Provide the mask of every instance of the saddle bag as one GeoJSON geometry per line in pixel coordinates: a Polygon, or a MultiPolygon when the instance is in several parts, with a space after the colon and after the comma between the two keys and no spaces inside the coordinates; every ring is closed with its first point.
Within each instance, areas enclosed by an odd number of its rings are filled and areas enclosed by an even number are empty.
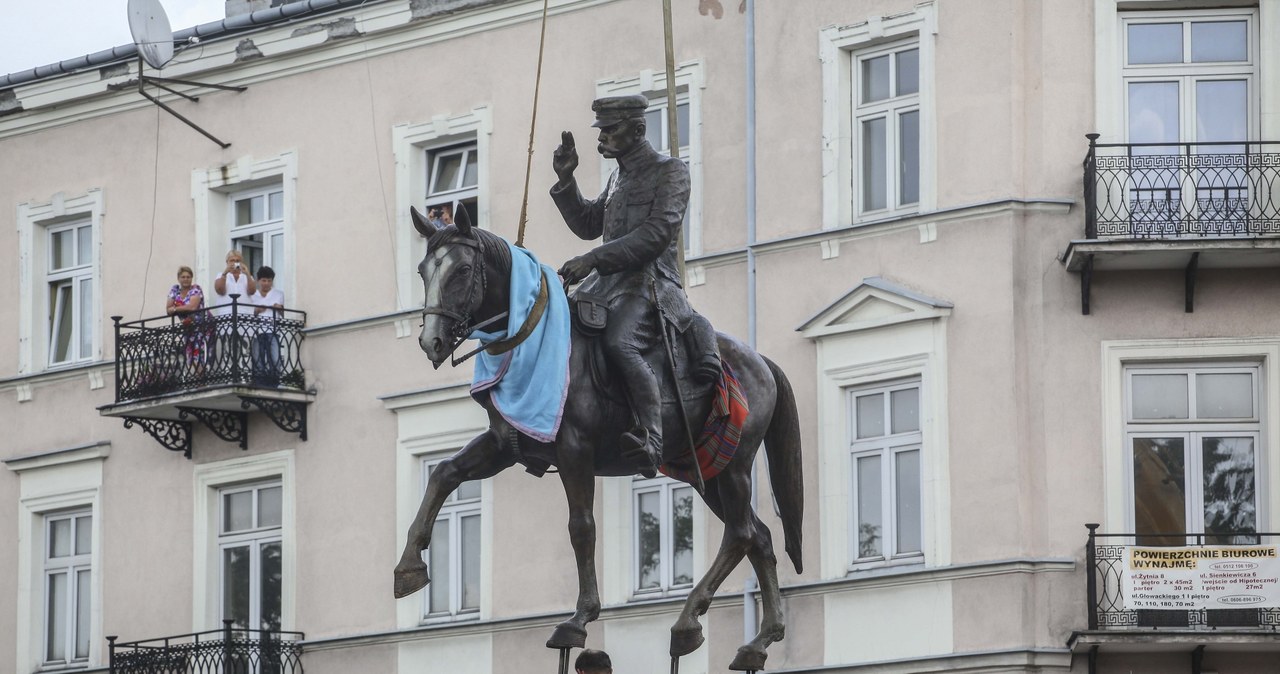
{"type": "Polygon", "coordinates": [[[590,337],[598,336],[603,333],[607,323],[608,309],[608,302],[601,296],[580,291],[574,294],[573,299],[574,308],[573,315],[575,327],[583,334],[590,337]]]}

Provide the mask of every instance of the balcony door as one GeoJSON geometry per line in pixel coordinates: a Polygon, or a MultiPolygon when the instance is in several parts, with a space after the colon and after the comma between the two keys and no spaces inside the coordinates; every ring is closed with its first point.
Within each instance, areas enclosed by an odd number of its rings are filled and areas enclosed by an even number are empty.
{"type": "Polygon", "coordinates": [[[1257,140],[1257,107],[1255,13],[1254,12],[1145,13],[1130,15],[1123,18],[1124,89],[1130,172],[1127,200],[1132,232],[1137,236],[1245,235],[1251,200],[1247,155],[1258,150],[1246,141],[1257,140]]]}

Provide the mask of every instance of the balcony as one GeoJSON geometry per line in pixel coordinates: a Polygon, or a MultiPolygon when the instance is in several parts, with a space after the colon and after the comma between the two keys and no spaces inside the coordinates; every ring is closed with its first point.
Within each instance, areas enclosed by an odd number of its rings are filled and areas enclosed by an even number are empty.
{"type": "Polygon", "coordinates": [[[121,316],[113,316],[115,336],[115,402],[98,408],[101,415],[122,418],[126,427],[138,426],[167,448],[191,458],[192,419],[203,424],[221,439],[238,443],[243,450],[248,448],[248,411],[259,410],[285,431],[298,433],[306,441],[306,409],[315,394],[307,389],[302,353],[306,312],[286,309],[255,314],[233,294],[231,305],[202,310],[182,316],[163,316],[123,322],[121,316]]]}
{"type": "Polygon", "coordinates": [[[1098,134],[1088,134],[1090,145],[1084,161],[1085,238],[1071,241],[1062,259],[1070,271],[1080,273],[1082,313],[1089,314],[1090,285],[1094,271],[1175,269],[1184,271],[1186,313],[1193,311],[1195,282],[1199,269],[1218,268],[1280,267],[1280,142],[1214,142],[1165,144],[1145,143],[1113,144],[1097,143],[1098,134]]]}
{"type": "MultiPolygon", "coordinates": [[[[1260,601],[1265,607],[1211,608],[1213,599],[1194,599],[1204,588],[1178,587],[1162,579],[1160,587],[1171,586],[1170,590],[1157,590],[1169,600],[1159,602],[1163,608],[1139,608],[1136,601],[1125,601],[1124,577],[1131,548],[1136,545],[1160,550],[1201,552],[1219,547],[1275,548],[1280,542],[1280,534],[1247,532],[1206,535],[1185,533],[1138,535],[1130,533],[1097,533],[1098,524],[1088,524],[1089,534],[1085,549],[1088,628],[1071,634],[1068,644],[1072,651],[1087,654],[1090,674],[1098,671],[1098,659],[1103,653],[1124,654],[1187,652],[1191,657],[1191,671],[1198,674],[1206,648],[1219,652],[1280,654],[1280,609],[1272,602],[1260,601]]],[[[1280,587],[1268,582],[1260,593],[1280,598],[1280,587]]],[[[1280,570],[1280,559],[1275,559],[1270,568],[1280,570]]]]}
{"type": "Polygon", "coordinates": [[[115,674],[303,674],[301,641],[305,635],[299,632],[234,629],[228,620],[226,625],[223,629],[143,641],[116,643],[117,637],[109,636],[109,672],[115,674]]]}

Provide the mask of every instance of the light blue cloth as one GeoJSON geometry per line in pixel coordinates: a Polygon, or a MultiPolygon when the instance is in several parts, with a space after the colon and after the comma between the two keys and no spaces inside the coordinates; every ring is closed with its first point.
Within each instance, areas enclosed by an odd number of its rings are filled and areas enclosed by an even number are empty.
{"type": "Polygon", "coordinates": [[[543,316],[527,339],[510,351],[496,356],[483,351],[477,356],[471,390],[472,395],[488,390],[492,404],[511,425],[537,441],[550,442],[556,438],[562,418],[569,379],[569,359],[571,351],[569,308],[567,298],[555,272],[549,266],[541,265],[532,253],[509,243],[512,262],[508,329],[492,333],[476,330],[469,336],[487,345],[517,332],[531,312],[539,291],[541,278],[547,278],[549,297],[543,316]]]}

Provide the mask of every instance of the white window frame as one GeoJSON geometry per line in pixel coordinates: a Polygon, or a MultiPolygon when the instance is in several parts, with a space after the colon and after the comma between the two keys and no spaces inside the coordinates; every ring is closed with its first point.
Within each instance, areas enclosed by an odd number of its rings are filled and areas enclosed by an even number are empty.
{"type": "Polygon", "coordinates": [[[225,602],[227,578],[224,553],[228,548],[249,547],[249,613],[248,624],[242,627],[252,630],[262,629],[262,579],[261,554],[263,546],[279,543],[283,549],[282,525],[264,527],[258,524],[260,492],[265,489],[280,488],[283,497],[283,483],[279,479],[220,487],[218,491],[219,513],[218,517],[219,529],[217,544],[219,564],[219,621],[227,619],[225,602]],[[251,511],[255,524],[247,529],[231,532],[224,531],[226,519],[226,496],[245,492],[252,493],[251,511]]]}
{"type": "Polygon", "coordinates": [[[421,204],[424,215],[432,206],[475,200],[478,208],[479,180],[478,142],[471,140],[465,140],[461,142],[452,141],[438,142],[425,147],[427,172],[424,188],[424,194],[421,204]],[[455,184],[437,191],[432,191],[432,185],[439,170],[441,158],[461,154],[461,162],[455,184]],[[476,185],[465,185],[465,175],[466,165],[473,156],[476,160],[477,166],[476,185]]]}
{"type": "Polygon", "coordinates": [[[42,622],[42,666],[49,669],[66,668],[84,665],[88,662],[89,654],[79,656],[74,652],[78,635],[77,616],[81,600],[92,603],[92,537],[90,543],[90,550],[80,553],[76,545],[76,527],[79,520],[89,517],[91,537],[93,529],[91,508],[82,508],[75,510],[44,514],[43,550],[44,554],[43,574],[44,618],[42,622]],[[52,644],[49,631],[50,617],[54,610],[49,601],[50,579],[57,574],[64,574],[67,579],[63,651],[70,657],[58,660],[48,660],[48,653],[52,644]],[[69,521],[71,555],[55,558],[51,557],[53,523],[58,521],[69,521]],[[78,577],[81,572],[90,573],[90,597],[80,597],[78,577]]]}
{"type": "MultiPolygon", "coordinates": [[[[672,520],[674,513],[674,491],[688,489],[694,498],[694,511],[701,508],[692,485],[661,475],[654,478],[633,477],[631,484],[631,515],[632,531],[630,553],[632,570],[630,583],[634,597],[638,599],[673,596],[687,594],[697,581],[697,574],[693,575],[689,583],[676,584],[673,579],[674,567],[674,534],[672,520]],[[642,494],[659,494],[659,587],[644,589],[639,587],[640,577],[639,552],[640,548],[638,519],[640,514],[639,503],[642,494]]],[[[695,531],[692,540],[691,557],[696,560],[700,543],[695,531]]]]}
{"type": "Polygon", "coordinates": [[[43,202],[25,202],[17,207],[19,265],[18,370],[20,374],[71,367],[102,360],[103,344],[101,271],[101,235],[104,210],[104,195],[102,189],[92,189],[83,194],[71,197],[59,192],[43,202]],[[77,325],[72,336],[72,350],[76,356],[56,363],[52,362],[52,335],[49,313],[52,309],[51,285],[71,278],[73,285],[73,321],[79,324],[80,280],[90,279],[89,303],[93,314],[89,325],[77,325]],[[90,259],[75,266],[52,274],[50,232],[87,223],[92,228],[90,259]],[[80,330],[89,330],[91,344],[89,353],[80,353],[80,330]]]}
{"type": "MultiPolygon", "coordinates": [[[[1280,337],[1245,337],[1241,338],[1121,340],[1102,341],[1103,463],[1105,506],[1102,530],[1119,533],[1131,531],[1133,526],[1132,457],[1131,439],[1136,426],[1149,426],[1156,432],[1170,427],[1153,423],[1130,424],[1129,413],[1128,372],[1134,368],[1179,366],[1216,367],[1258,367],[1256,420],[1259,437],[1255,446],[1255,492],[1257,496],[1257,526],[1259,531],[1268,531],[1280,518],[1280,499],[1270,494],[1280,482],[1280,439],[1271,431],[1280,419],[1280,381],[1275,368],[1280,366],[1280,337]]],[[[1202,427],[1232,427],[1237,419],[1219,423],[1203,423],[1202,427]]],[[[1202,513],[1199,520],[1187,520],[1202,527],[1202,513]]]]}
{"type": "MultiPolygon", "coordinates": [[[[462,533],[461,520],[465,517],[479,517],[482,531],[485,523],[483,503],[484,482],[478,485],[481,493],[473,498],[461,499],[457,490],[450,495],[438,513],[436,521],[449,520],[449,564],[451,568],[448,607],[444,610],[431,611],[431,586],[423,590],[422,622],[427,623],[477,619],[480,614],[479,601],[474,608],[462,608],[462,533]]],[[[431,471],[446,459],[447,455],[432,454],[420,457],[421,475],[421,494],[425,493],[431,471]]],[[[480,546],[480,558],[483,559],[485,551],[483,540],[476,540],[475,544],[480,546]]],[[[430,549],[423,553],[424,560],[429,564],[430,549]]],[[[432,571],[432,583],[438,582],[437,574],[432,571]]],[[[484,595],[484,587],[481,581],[480,595],[484,595]]],[[[480,574],[481,569],[474,569],[475,573],[480,574]]]]}
{"type": "Polygon", "coordinates": [[[282,486],[281,521],[279,537],[282,546],[281,629],[287,631],[296,629],[297,564],[296,559],[296,478],[294,450],[287,449],[254,456],[242,457],[198,465],[194,472],[193,543],[194,555],[192,632],[221,628],[222,607],[221,496],[225,488],[254,483],[278,482],[282,486]]]}
{"type": "MultiPolygon", "coordinates": [[[[1251,56],[1255,64],[1280,63],[1280,0],[1256,0],[1257,9],[1181,10],[1158,11],[1144,8],[1167,8],[1169,3],[1158,0],[1094,0],[1095,79],[1095,129],[1100,135],[1099,142],[1124,142],[1128,135],[1126,78],[1125,21],[1160,16],[1172,19],[1208,16],[1228,18],[1237,15],[1253,16],[1250,36],[1256,38],[1251,56]],[[1119,10],[1122,3],[1126,11],[1119,10]]],[[[1261,139],[1280,137],[1280,115],[1265,115],[1262,111],[1280,109],[1280,68],[1259,67],[1256,72],[1257,89],[1250,89],[1251,108],[1250,127],[1257,130],[1261,139]]],[[[1198,69],[1205,66],[1198,64],[1168,65],[1182,72],[1187,65],[1198,69]]]]}
{"type": "MultiPolygon", "coordinates": [[[[858,23],[824,28],[819,33],[819,55],[822,65],[823,98],[822,183],[822,228],[829,229],[872,223],[936,209],[936,115],[934,73],[937,22],[934,1],[917,3],[912,11],[894,16],[875,16],[858,23]],[[894,45],[901,47],[915,40],[919,49],[919,88],[918,92],[919,128],[919,199],[916,204],[899,208],[891,201],[888,209],[863,213],[861,209],[859,126],[855,126],[855,118],[859,115],[858,92],[855,88],[859,58],[894,45]]],[[[897,167],[890,165],[889,169],[896,177],[897,167]]]]}
{"type": "MultiPolygon", "coordinates": [[[[919,118],[923,117],[919,91],[904,95],[896,93],[897,54],[914,50],[919,52],[919,41],[913,38],[854,52],[852,70],[853,120],[851,124],[856,137],[854,158],[852,162],[855,208],[858,220],[873,220],[912,214],[919,211],[919,199],[909,203],[901,203],[901,183],[899,176],[901,137],[901,116],[915,111],[919,118]],[[885,123],[885,172],[885,207],[867,210],[864,206],[867,198],[864,172],[866,141],[863,135],[864,123],[881,118],[885,123]],[[861,103],[863,62],[888,55],[890,67],[889,84],[895,91],[894,95],[880,101],[861,103]]],[[[922,169],[917,157],[917,171],[922,169]]]]}
{"type": "Polygon", "coordinates": [[[112,449],[109,442],[93,442],[85,445],[5,459],[3,464],[18,475],[19,487],[16,553],[18,579],[16,597],[17,623],[13,672],[30,672],[44,669],[46,612],[45,597],[46,517],[75,512],[88,513],[91,517],[91,551],[89,555],[91,594],[89,601],[89,657],[75,666],[93,667],[105,664],[102,612],[102,468],[112,449]]]}
{"type": "Polygon", "coordinates": [[[49,225],[44,228],[46,253],[45,276],[48,289],[48,316],[46,336],[50,369],[93,359],[93,350],[91,345],[88,353],[82,353],[83,331],[93,331],[82,319],[84,304],[89,303],[90,315],[96,314],[93,304],[93,285],[96,274],[93,262],[93,228],[91,220],[86,219],[49,225]],[[72,323],[70,331],[67,357],[59,361],[55,360],[56,352],[54,345],[61,328],[61,314],[58,310],[58,299],[61,295],[60,290],[64,286],[68,287],[72,323]],[[52,242],[54,237],[65,232],[72,232],[72,253],[74,260],[68,267],[55,268],[52,242]],[[89,229],[90,248],[87,260],[81,258],[79,248],[79,232],[83,229],[89,229]],[[87,297],[85,291],[85,282],[89,283],[87,297]]]}
{"type": "MultiPolygon", "coordinates": [[[[695,257],[704,253],[704,192],[704,182],[702,128],[702,95],[705,88],[705,64],[701,59],[678,63],[675,68],[676,105],[687,102],[689,109],[689,137],[681,139],[680,155],[689,167],[690,193],[684,225],[687,257],[695,257]]],[[[651,100],[649,105],[667,110],[667,83],[665,70],[645,69],[634,75],[601,80],[596,83],[596,97],[642,94],[651,100]]],[[[617,166],[616,160],[602,159],[600,166],[601,191],[606,189],[609,176],[617,166]]]]}
{"type": "Polygon", "coordinates": [[[235,199],[260,192],[283,191],[283,210],[278,230],[282,235],[284,269],[276,269],[276,287],[287,290],[294,305],[303,306],[305,298],[298,295],[307,289],[298,287],[296,271],[297,153],[291,150],[263,158],[243,156],[225,165],[210,169],[197,169],[192,172],[192,197],[194,204],[196,242],[196,277],[212,298],[213,281],[225,269],[225,255],[236,243],[236,238],[251,229],[234,227],[235,199]]]}
{"type": "MultiPolygon", "coordinates": [[[[417,274],[417,265],[425,253],[425,242],[411,224],[410,206],[420,208],[426,204],[429,173],[428,154],[429,149],[474,142],[477,156],[477,184],[474,195],[477,201],[474,225],[489,230],[491,209],[490,148],[492,129],[492,112],[488,106],[480,106],[460,114],[439,114],[425,121],[397,124],[391,129],[396,171],[396,186],[394,211],[396,254],[397,309],[402,310],[420,308],[424,300],[424,290],[417,274]]],[[[411,331],[406,330],[399,333],[406,338],[411,331]]]]}
{"type": "MultiPolygon", "coordinates": [[[[849,546],[849,570],[880,566],[923,563],[923,550],[902,552],[895,551],[900,516],[896,506],[896,456],[900,453],[912,451],[919,452],[921,468],[924,463],[923,435],[917,418],[917,430],[899,434],[890,433],[891,413],[891,392],[916,389],[917,399],[921,399],[921,383],[919,377],[904,381],[882,382],[872,385],[854,386],[846,389],[850,487],[849,546]],[[860,555],[857,465],[858,459],[873,456],[880,458],[881,512],[883,523],[881,555],[864,556],[860,555]],[[884,394],[885,435],[859,440],[857,436],[856,399],[871,394],[884,394]]],[[[917,507],[923,520],[923,505],[918,503],[917,507]]],[[[919,490],[923,497],[923,484],[919,490]]]]}
{"type": "MultiPolygon", "coordinates": [[[[251,256],[245,248],[258,247],[261,265],[271,266],[278,276],[294,265],[284,254],[284,232],[285,228],[283,184],[277,183],[248,190],[239,191],[229,195],[228,199],[231,205],[228,211],[230,217],[228,250],[234,249],[241,252],[247,263],[251,256]],[[243,200],[258,198],[263,198],[265,219],[243,225],[236,225],[236,204],[243,200]],[[280,213],[276,214],[271,212],[271,194],[281,194],[280,213]],[[282,250],[276,252],[271,237],[279,235],[282,250]],[[278,252],[281,262],[273,265],[273,259],[278,252]],[[261,243],[252,241],[251,237],[261,235],[261,243]]],[[[250,265],[249,273],[256,275],[258,270],[257,266],[250,265]]],[[[241,298],[240,302],[246,302],[248,298],[241,298]]]]}

